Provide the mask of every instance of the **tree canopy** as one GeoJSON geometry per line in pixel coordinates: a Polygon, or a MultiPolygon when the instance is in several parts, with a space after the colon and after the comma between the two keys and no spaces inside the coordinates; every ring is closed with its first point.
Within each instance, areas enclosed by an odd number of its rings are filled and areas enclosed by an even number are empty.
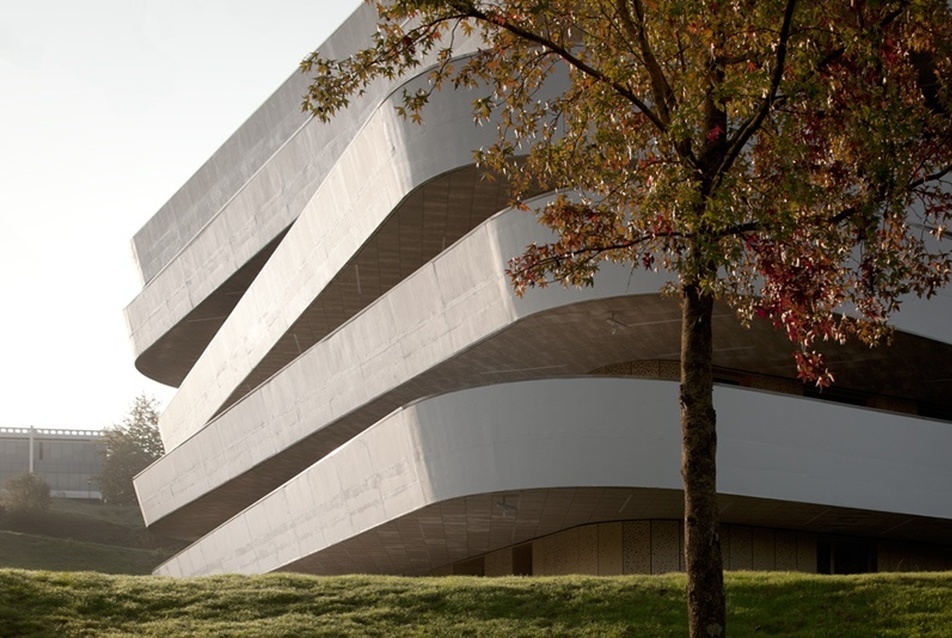
{"type": "Polygon", "coordinates": [[[164,453],[164,449],[157,426],[159,416],[155,399],[140,395],[135,400],[129,412],[123,419],[121,423],[106,430],[104,439],[105,447],[102,470],[97,480],[105,502],[117,504],[132,504],[137,502],[133,481],[135,476],[164,453]]]}
{"type": "Polygon", "coordinates": [[[371,80],[428,65],[432,89],[404,94],[403,112],[417,120],[433,89],[464,86],[484,93],[473,102],[476,120],[501,128],[497,144],[476,151],[476,160],[511,177],[515,201],[535,184],[566,194],[539,212],[540,221],[559,233],[556,243],[532,246],[512,263],[512,279],[518,290],[554,281],[591,286],[600,261],[607,260],[672,270],[733,305],[746,321],[758,315],[776,323],[797,345],[795,356],[803,376],[826,386],[833,378],[813,344],[856,337],[872,343],[886,334],[886,321],[908,293],[930,296],[950,279],[949,245],[941,239],[948,227],[952,206],[949,173],[952,156],[950,17],[946,2],[823,2],[576,0],[435,1],[399,0],[379,6],[380,22],[372,47],[337,61],[311,55],[301,66],[316,76],[303,106],[326,120],[371,80]],[[487,45],[467,58],[454,59],[454,39],[478,29],[487,45]],[[569,76],[562,91],[553,95],[546,87],[555,73],[569,76]]]}
{"type": "Polygon", "coordinates": [[[800,376],[823,387],[834,381],[817,344],[857,339],[873,345],[889,335],[888,320],[908,295],[931,296],[950,279],[952,255],[946,234],[952,214],[952,12],[947,0],[588,0],[396,0],[376,5],[380,21],[371,46],[339,60],[314,53],[301,66],[314,77],[302,106],[327,121],[376,78],[426,71],[429,88],[403,92],[402,114],[419,122],[433,91],[448,87],[475,91],[474,117],[480,124],[499,127],[496,143],[474,151],[475,161],[508,177],[515,204],[530,191],[551,190],[561,194],[535,214],[557,237],[550,243],[529,246],[508,268],[516,292],[551,283],[592,286],[600,264],[609,261],[678,274],[669,290],[682,300],[681,392],[686,554],[691,635],[722,634],[724,623],[715,487],[715,416],[712,403],[711,318],[714,299],[728,303],[745,323],[762,317],[787,334],[800,376]],[[475,34],[484,42],[478,51],[457,56],[456,41],[475,34]]]}

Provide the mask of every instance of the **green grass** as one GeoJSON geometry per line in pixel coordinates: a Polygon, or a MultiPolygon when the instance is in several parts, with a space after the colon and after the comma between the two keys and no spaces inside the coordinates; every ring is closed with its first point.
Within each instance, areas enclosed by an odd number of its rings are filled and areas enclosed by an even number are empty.
{"type": "Polygon", "coordinates": [[[54,514],[84,518],[88,520],[101,522],[130,528],[139,529],[144,527],[142,516],[138,505],[109,505],[96,501],[55,498],[51,500],[50,512],[54,514]]]}
{"type": "Polygon", "coordinates": [[[183,543],[160,538],[145,529],[137,506],[114,506],[88,501],[73,501],[54,498],[49,511],[26,515],[0,515],[0,567],[60,571],[95,571],[114,574],[149,574],[152,569],[174,553],[183,543]]]}
{"type": "Polygon", "coordinates": [[[0,566],[11,568],[59,571],[95,571],[110,574],[150,574],[152,569],[168,557],[171,553],[157,549],[141,549],[5,531],[0,531],[0,566]]]}
{"type": "MultiPolygon", "coordinates": [[[[686,630],[683,575],[607,577],[503,578],[410,578],[355,576],[323,578],[284,574],[249,577],[235,576],[189,579],[0,570],[0,636],[19,636],[395,636],[683,636],[686,630]]],[[[733,636],[952,636],[952,573],[829,577],[782,573],[734,573],[726,574],[729,602],[729,633],[733,636]]]]}
{"type": "MultiPolygon", "coordinates": [[[[175,546],[144,531],[138,509],[55,499],[49,513],[28,521],[6,521],[8,531],[0,531],[0,567],[20,569],[0,569],[0,636],[163,636],[448,636],[454,638],[466,636],[683,636],[686,632],[683,575],[614,577],[500,578],[407,578],[356,576],[325,578],[280,574],[253,577],[231,576],[181,580],[113,574],[146,574],[174,550],[175,546]]],[[[796,574],[728,572],[728,633],[733,636],[849,637],[854,636],[952,636],[952,574],[881,574],[841,577],[796,574]]]]}

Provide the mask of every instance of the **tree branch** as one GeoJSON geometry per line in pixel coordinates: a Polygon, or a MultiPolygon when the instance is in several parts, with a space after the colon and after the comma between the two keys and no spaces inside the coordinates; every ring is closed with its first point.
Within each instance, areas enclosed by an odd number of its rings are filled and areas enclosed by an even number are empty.
{"type": "Polygon", "coordinates": [[[560,57],[576,69],[594,79],[609,86],[619,95],[630,102],[648,117],[648,118],[662,134],[667,132],[667,125],[650,107],[627,87],[613,80],[597,69],[589,65],[565,48],[552,40],[527,30],[496,14],[491,15],[477,8],[470,2],[460,0],[453,5],[458,11],[466,16],[495,26],[511,33],[524,40],[538,44],[548,49],[560,57]]]}
{"type": "Polygon", "coordinates": [[[644,9],[641,0],[632,0],[637,20],[637,24],[630,13],[628,0],[617,0],[617,7],[623,23],[630,36],[638,43],[643,60],[650,77],[655,101],[659,110],[659,115],[666,125],[670,123],[670,110],[674,100],[674,94],[661,67],[656,58],[648,41],[645,25],[644,9]]]}
{"type": "Polygon", "coordinates": [[[733,140],[729,142],[728,149],[715,174],[715,179],[728,171],[752,135],[758,130],[777,99],[779,88],[783,75],[793,15],[795,10],[796,0],[788,0],[785,10],[777,46],[776,60],[771,81],[771,85],[760,109],[739,128],[733,140]]]}
{"type": "Polygon", "coordinates": [[[939,180],[952,173],[952,164],[946,166],[942,169],[930,175],[924,176],[924,177],[909,184],[907,189],[911,190],[930,182],[939,180]]]}
{"type": "MultiPolygon", "coordinates": [[[[721,239],[727,237],[742,235],[763,230],[765,226],[760,222],[750,221],[730,226],[715,234],[715,239],[721,239]]],[[[850,206],[833,216],[820,222],[825,222],[834,226],[845,220],[850,218],[858,212],[857,208],[850,206]]],[[[695,234],[686,234],[685,238],[691,238],[695,234]]]]}

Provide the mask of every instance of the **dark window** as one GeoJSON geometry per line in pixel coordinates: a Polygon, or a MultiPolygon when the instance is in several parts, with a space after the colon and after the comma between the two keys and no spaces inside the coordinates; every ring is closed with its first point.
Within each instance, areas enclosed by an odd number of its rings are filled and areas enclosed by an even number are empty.
{"type": "Polygon", "coordinates": [[[512,548],[512,570],[514,575],[522,575],[529,576],[533,574],[532,563],[532,544],[529,543],[512,548]]]}
{"type": "Polygon", "coordinates": [[[877,568],[875,547],[872,543],[857,539],[820,539],[817,544],[817,572],[828,574],[853,574],[875,572],[877,568]]]}

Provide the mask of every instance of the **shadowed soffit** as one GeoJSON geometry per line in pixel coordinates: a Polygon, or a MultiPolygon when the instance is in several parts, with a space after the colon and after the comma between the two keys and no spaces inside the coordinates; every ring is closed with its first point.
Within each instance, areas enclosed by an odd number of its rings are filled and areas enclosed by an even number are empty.
{"type": "MultiPolygon", "coordinates": [[[[225,409],[397,284],[488,218],[509,205],[507,185],[502,179],[486,179],[484,172],[471,165],[441,175],[412,191],[292,325],[266,356],[233,392],[219,412],[225,409]]],[[[283,238],[284,232],[136,359],[136,366],[140,372],[159,382],[178,387],[283,238]]]]}
{"type": "MultiPolygon", "coordinates": [[[[679,490],[649,489],[617,487],[561,487],[473,495],[433,504],[286,565],[280,570],[321,574],[372,573],[423,575],[433,569],[582,525],[627,520],[667,519],[680,521],[683,516],[683,493],[679,490]],[[451,526],[444,525],[448,519],[459,523],[451,526]]],[[[721,494],[718,498],[721,523],[816,533],[896,540],[914,539],[920,542],[947,543],[952,522],[931,518],[721,494]]]]}
{"type": "MultiPolygon", "coordinates": [[[[679,339],[679,310],[677,301],[650,294],[597,300],[561,307],[528,317],[475,346],[413,378],[287,448],[156,522],[149,527],[160,534],[195,540],[261,498],[397,408],[425,396],[508,381],[583,375],[618,361],[677,359],[679,339]]],[[[952,382],[946,365],[952,355],[952,346],[898,333],[891,347],[871,349],[856,344],[837,349],[830,358],[841,388],[852,388],[877,395],[915,397],[948,406],[952,401],[952,382]]],[[[791,357],[792,347],[783,335],[762,321],[744,329],[726,307],[715,310],[715,365],[721,369],[752,372],[793,380],[797,374],[791,357]]]]}

